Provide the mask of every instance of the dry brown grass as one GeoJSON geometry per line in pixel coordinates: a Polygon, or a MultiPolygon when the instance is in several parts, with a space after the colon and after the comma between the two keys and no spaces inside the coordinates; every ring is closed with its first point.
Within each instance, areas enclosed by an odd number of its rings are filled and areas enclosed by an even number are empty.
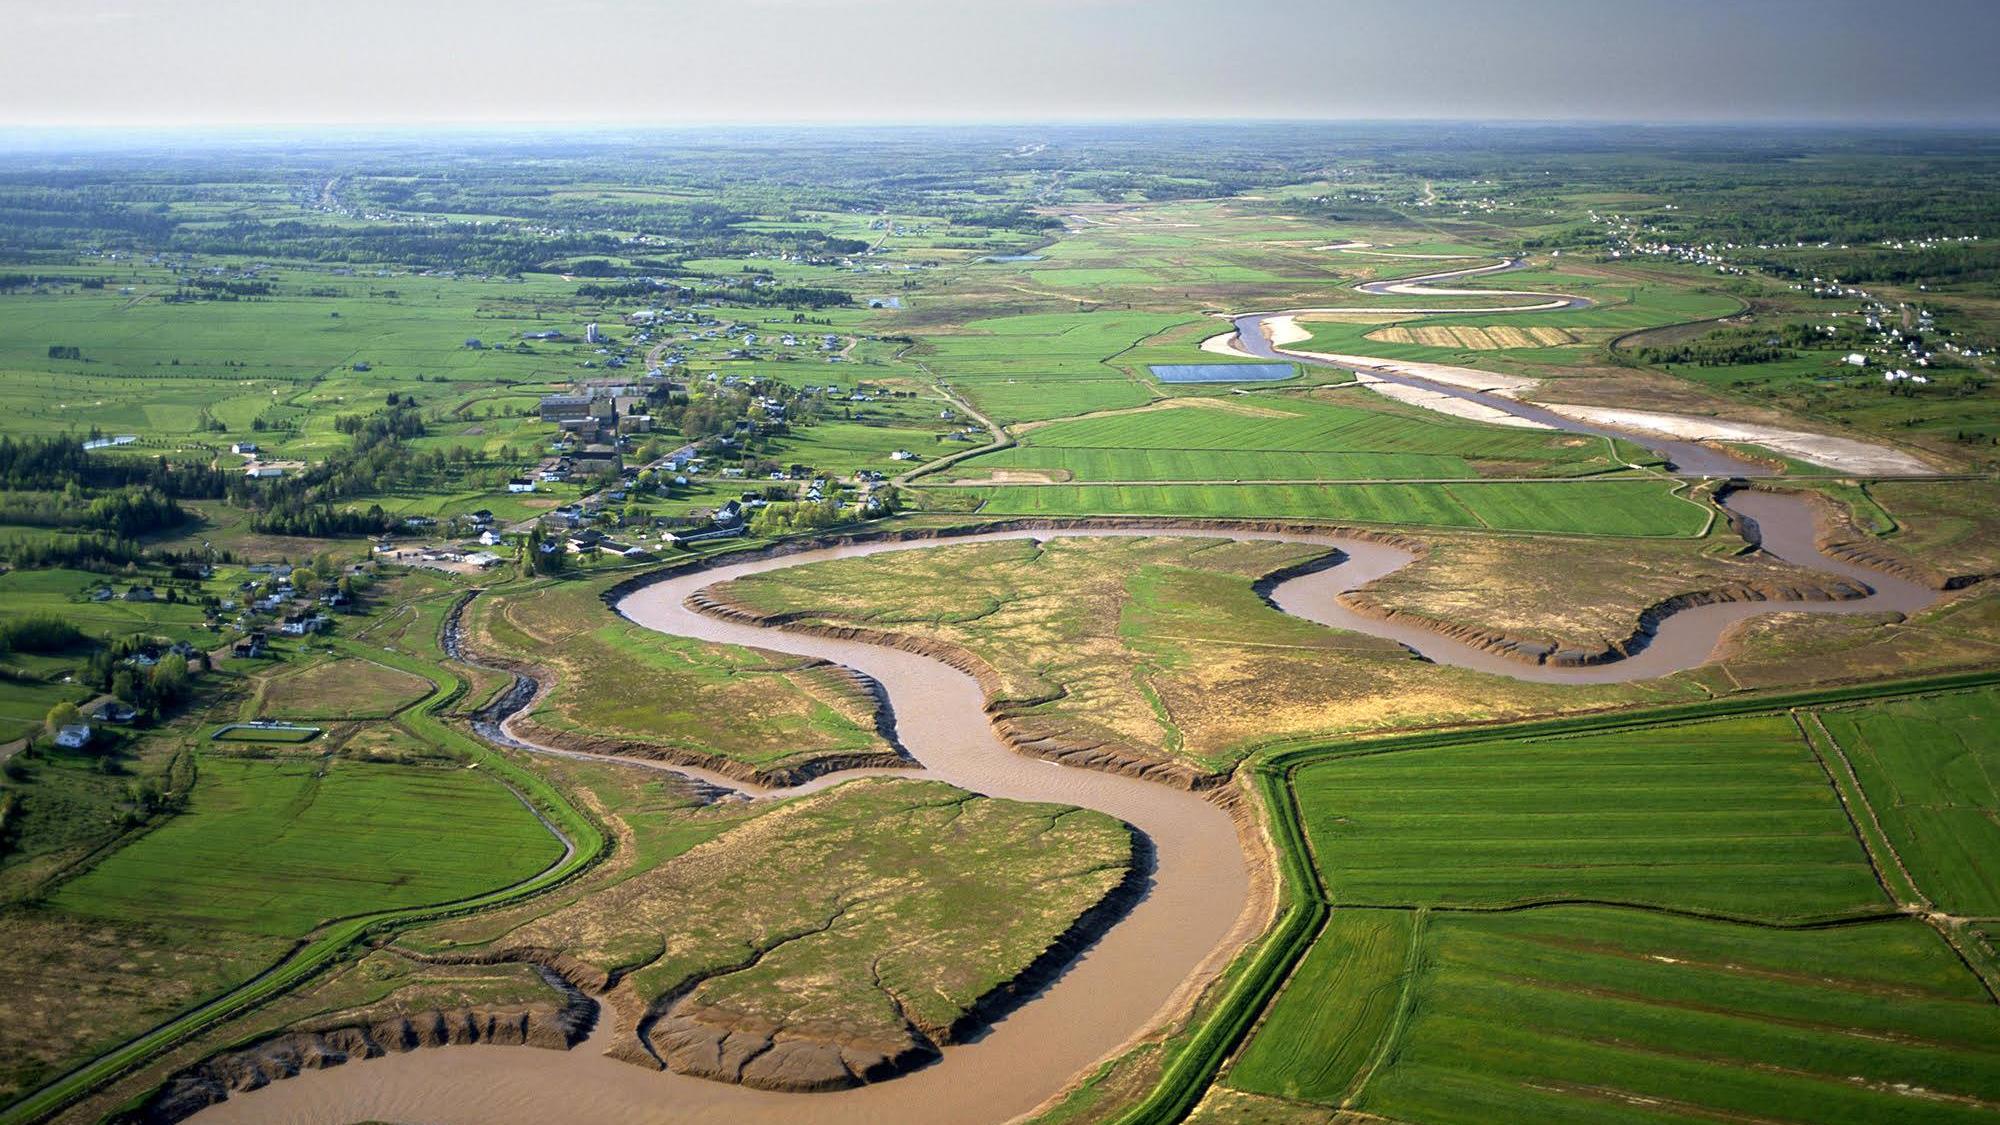
{"type": "Polygon", "coordinates": [[[260,716],[299,719],[319,718],[342,719],[385,717],[428,693],[431,685],[421,677],[364,659],[351,657],[321,662],[295,670],[285,670],[267,677],[262,686],[260,716]]]}
{"type": "Polygon", "coordinates": [[[1763,555],[1740,553],[1741,544],[1725,532],[1706,541],[1628,540],[1544,537],[1434,536],[1427,557],[1377,582],[1363,596],[1370,605],[1448,622],[1478,625],[1513,637],[1589,649],[1630,635],[1642,610],[1673,595],[1748,583],[1812,583],[1816,574],[1763,555]]]}
{"type": "Polygon", "coordinates": [[[1412,327],[1392,325],[1366,333],[1366,338],[1380,342],[1472,350],[1522,349],[1573,344],[1579,339],[1561,328],[1550,326],[1428,326],[1412,327]]]}
{"type": "MultiPolygon", "coordinates": [[[[1125,881],[1133,854],[1129,830],[1103,814],[1059,806],[995,800],[931,781],[864,779],[783,804],[673,858],[590,888],[554,909],[496,932],[491,918],[447,924],[412,939],[440,951],[469,938],[488,951],[556,949],[602,973],[624,972],[631,997],[656,1007],[661,1027],[706,1026],[862,1047],[888,1055],[945,1041],[955,1023],[986,995],[1018,975],[1089,909],[1125,881]]],[[[626,1010],[619,1036],[638,1032],[637,1010],[626,1010]]]]}
{"type": "Polygon", "coordinates": [[[52,1076],[53,1071],[109,1047],[247,977],[277,958],[288,943],[233,934],[173,931],[143,926],[79,920],[34,910],[12,909],[0,914],[0,995],[0,1098],[9,1097],[52,1076]]]}
{"type": "MultiPolygon", "coordinates": [[[[862,625],[965,649],[991,668],[989,688],[1001,713],[1024,735],[1102,749],[1132,762],[1192,765],[1200,770],[1225,770],[1253,746],[1273,739],[1519,716],[1645,699],[1687,698],[1695,689],[1677,682],[1608,688],[1538,685],[1415,661],[1399,645],[1324,628],[1275,610],[1252,591],[1253,578],[1317,554],[1314,548],[1269,542],[1160,538],[1056,538],[1040,549],[1028,541],[952,546],[780,570],[729,584],[727,595],[761,610],[807,614],[809,620],[862,625]]],[[[1486,607],[1543,598],[1540,574],[1499,566],[1507,540],[1495,540],[1491,552],[1428,579],[1441,587],[1483,589],[1478,621],[1488,616],[1486,607]]],[[[1638,594],[1604,583],[1601,596],[1627,598],[1602,609],[1603,620],[1634,617],[1644,605],[1683,588],[1655,571],[1656,590],[1635,579],[1638,594]]],[[[1614,547],[1597,540],[1594,549],[1615,558],[1614,547]]]]}

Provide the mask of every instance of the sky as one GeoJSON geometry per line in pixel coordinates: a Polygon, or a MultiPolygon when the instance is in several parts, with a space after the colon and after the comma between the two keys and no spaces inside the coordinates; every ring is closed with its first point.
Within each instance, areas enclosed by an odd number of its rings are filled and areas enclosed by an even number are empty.
{"type": "Polygon", "coordinates": [[[0,126],[404,125],[1230,118],[1943,122],[2000,125],[2000,0],[1146,0],[0,0],[0,126]]]}

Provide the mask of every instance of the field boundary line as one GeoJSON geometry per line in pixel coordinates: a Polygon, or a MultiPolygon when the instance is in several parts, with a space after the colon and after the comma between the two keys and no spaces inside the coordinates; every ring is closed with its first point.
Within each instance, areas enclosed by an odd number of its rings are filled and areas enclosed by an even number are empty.
{"type": "Polygon", "coordinates": [[[1923,892],[1895,849],[1868,799],[1851,761],[1815,712],[1799,708],[1789,712],[1804,741],[1824,771],[1885,893],[1904,910],[1930,910],[1935,906],[1923,892]],[[1827,756],[1828,748],[1839,764],[1838,772],[1827,756]],[[1857,812],[1857,807],[1868,816],[1865,827],[1857,812]]]}
{"type": "Polygon", "coordinates": [[[1846,751],[1816,712],[1806,712],[1806,719],[1795,719],[1841,795],[1842,803],[1870,855],[1870,859],[1887,891],[1887,873],[1875,851],[1877,843],[1893,864],[1899,881],[1908,888],[1912,900],[1903,904],[1903,910],[1929,924],[1980,983],[1995,1002],[2000,1004],[2000,973],[1975,949],[1967,946],[1960,931],[1965,921],[1940,910],[1932,899],[1925,894],[1886,832],[1846,751]],[[1838,776],[1833,772],[1811,731],[1815,729],[1841,765],[1838,776]],[[1867,828],[1854,818],[1854,803],[1867,813],[1867,828]],[[1844,790],[1851,786],[1855,800],[1850,803],[1844,790]],[[1845,785],[1837,778],[1845,776],[1845,785]]]}

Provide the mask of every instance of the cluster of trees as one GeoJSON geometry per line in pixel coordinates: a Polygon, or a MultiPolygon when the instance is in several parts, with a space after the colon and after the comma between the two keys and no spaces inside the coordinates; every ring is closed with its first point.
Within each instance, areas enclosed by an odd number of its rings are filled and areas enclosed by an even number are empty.
{"type": "Polygon", "coordinates": [[[617,284],[587,283],[579,286],[576,293],[579,297],[604,300],[627,300],[658,297],[686,301],[692,299],[693,290],[676,286],[656,284],[650,280],[641,279],[617,284]]]}
{"type": "Polygon", "coordinates": [[[146,561],[147,552],[136,542],[104,536],[83,535],[71,537],[26,540],[0,541],[0,560],[14,567],[28,569],[60,567],[105,572],[146,561]]]}
{"type": "Polygon", "coordinates": [[[193,686],[187,659],[176,653],[166,653],[149,667],[139,668],[124,662],[134,655],[148,650],[149,643],[120,639],[93,652],[82,674],[83,681],[118,698],[154,720],[192,698],[193,686]]]}
{"type": "Polygon", "coordinates": [[[822,309],[826,308],[852,306],[855,302],[853,296],[844,290],[800,285],[766,286],[760,287],[745,280],[728,282],[718,286],[697,288],[693,294],[695,299],[742,306],[822,309]]]}
{"type": "Polygon", "coordinates": [[[390,395],[388,411],[365,415],[338,415],[335,420],[335,430],[354,437],[353,448],[355,452],[362,452],[384,442],[394,442],[422,436],[427,432],[423,421],[414,404],[390,395]]]}
{"type": "Polygon", "coordinates": [[[2000,279],[2000,243],[1950,243],[1925,249],[1897,249],[1882,247],[1857,247],[1844,250],[1797,250],[1782,252],[1757,252],[1745,258],[1746,263],[1782,278],[1837,277],[1847,284],[1912,284],[1989,283],[2000,279]]]}
{"type": "Polygon", "coordinates": [[[757,510],[750,520],[749,529],[753,535],[770,537],[821,529],[852,521],[852,517],[844,512],[837,496],[830,496],[818,502],[790,502],[770,504],[757,510]]]}
{"type": "Polygon", "coordinates": [[[1633,349],[1632,356],[1645,364],[1677,364],[1703,366],[1732,366],[1758,364],[1791,358],[1792,353],[1784,348],[1770,344],[1764,340],[1720,339],[1711,337],[1679,344],[1660,346],[1644,346],[1633,349]]]}
{"type": "MultiPolygon", "coordinates": [[[[225,496],[234,476],[209,466],[170,463],[163,457],[145,459],[116,455],[94,455],[82,448],[82,441],[73,435],[14,437],[0,434],[0,491],[59,491],[74,487],[86,490],[143,488],[167,497],[185,499],[211,499],[225,496]]],[[[102,436],[93,428],[91,438],[102,436]]]]}
{"type": "Polygon", "coordinates": [[[34,614],[0,623],[0,652],[10,652],[43,654],[61,652],[82,643],[87,637],[71,623],[57,616],[45,614],[34,614]]]}
{"type": "Polygon", "coordinates": [[[269,296],[275,291],[271,282],[234,281],[216,278],[198,278],[187,281],[173,293],[161,298],[168,303],[183,303],[197,301],[239,300],[244,297],[269,296]]]}
{"type": "Polygon", "coordinates": [[[179,525],[187,519],[187,513],[175,500],[150,489],[127,489],[86,499],[73,484],[58,494],[28,494],[0,492],[0,523],[50,528],[77,529],[105,532],[123,539],[179,525]]]}
{"type": "Polygon", "coordinates": [[[546,534],[538,523],[530,529],[524,543],[524,564],[529,574],[549,576],[560,574],[568,569],[569,563],[566,550],[560,541],[546,534]]]}

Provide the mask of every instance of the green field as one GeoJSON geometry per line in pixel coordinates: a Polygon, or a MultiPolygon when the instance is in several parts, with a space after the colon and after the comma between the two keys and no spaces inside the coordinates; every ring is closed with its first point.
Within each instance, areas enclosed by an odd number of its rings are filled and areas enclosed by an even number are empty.
{"type": "Polygon", "coordinates": [[[475,771],[361,763],[325,758],[246,760],[204,754],[189,811],[126,845],[52,896],[51,906],[81,916],[294,936],[336,917],[465,897],[529,877],[556,859],[563,849],[513,794],[475,771]]]}
{"type": "Polygon", "coordinates": [[[1180,515],[1237,518],[1280,517],[1345,522],[1491,530],[1645,537],[1699,535],[1708,524],[1707,510],[1676,495],[1666,483],[1640,480],[1618,482],[1316,485],[1312,484],[1071,485],[988,486],[962,489],[982,498],[982,515],[1180,515]]]}
{"type": "Polygon", "coordinates": [[[1407,1020],[1378,1048],[1387,1063],[1350,1103],[1355,1110],[1397,1120],[1441,1123],[1504,1120],[1653,1122],[1668,1119],[1778,1120],[1838,1123],[1989,1120],[2000,1089],[2000,1010],[1933,932],[1910,919],[1813,932],[1770,930],[1600,908],[1579,907],[1501,915],[1431,914],[1415,958],[1419,973],[1405,982],[1407,1020]]]}
{"type": "Polygon", "coordinates": [[[1778,921],[1810,921],[1885,908],[1885,898],[1817,759],[1789,717],[1773,716],[1540,741],[1491,743],[1336,759],[1302,768],[1295,782],[1309,840],[1337,904],[1496,907],[1553,902],[1620,902],[1778,921]]]}
{"type": "Polygon", "coordinates": [[[1322,933],[1293,973],[1271,1013],[1229,1072],[1229,1085],[1242,1090],[1337,1106],[1372,1062],[1382,1038],[1398,1018],[1411,942],[1421,917],[1416,911],[1344,909],[1334,912],[1322,933]]]}
{"type": "Polygon", "coordinates": [[[950,335],[926,338],[926,347],[917,357],[938,376],[949,382],[1000,423],[1062,417],[1090,411],[1142,405],[1153,397],[1145,382],[1105,363],[1111,357],[1186,317],[1154,314],[1098,313],[1085,315],[1041,314],[974,320],[950,335]]]}
{"type": "Polygon", "coordinates": [[[1820,713],[1818,717],[1858,776],[1876,818],[1918,888],[1949,913],[1979,917],[2000,914],[2000,745],[1992,732],[2000,719],[2000,692],[1988,691],[1820,713]]]}
{"type": "Polygon", "coordinates": [[[1049,423],[1024,432],[1017,446],[972,458],[954,467],[955,475],[976,479],[992,469],[1066,470],[1076,481],[1123,481],[1447,479],[1486,476],[1570,475],[1616,469],[1620,464],[1608,442],[1598,439],[1469,423],[1388,406],[1364,397],[1345,397],[1341,401],[1260,395],[1244,403],[1240,395],[1207,407],[1180,407],[1049,423]]]}
{"type": "Polygon", "coordinates": [[[1223,1080],[1235,1091],[1399,1121],[1740,1119],[1842,1122],[1987,1119],[2000,1089],[2000,1011],[1982,980],[1990,936],[1893,913],[1876,865],[1890,862],[1869,810],[1920,884],[1969,912],[1985,911],[1993,850],[1978,843],[1991,815],[1977,732],[1995,716],[1995,690],[1982,689],[1801,711],[1522,738],[1449,737],[1419,748],[1308,759],[1291,775],[1299,817],[1332,913],[1223,1080]],[[1863,787],[1828,783],[1843,770],[1842,751],[1863,787]],[[1840,742],[1806,739],[1817,721],[1840,742]]]}

